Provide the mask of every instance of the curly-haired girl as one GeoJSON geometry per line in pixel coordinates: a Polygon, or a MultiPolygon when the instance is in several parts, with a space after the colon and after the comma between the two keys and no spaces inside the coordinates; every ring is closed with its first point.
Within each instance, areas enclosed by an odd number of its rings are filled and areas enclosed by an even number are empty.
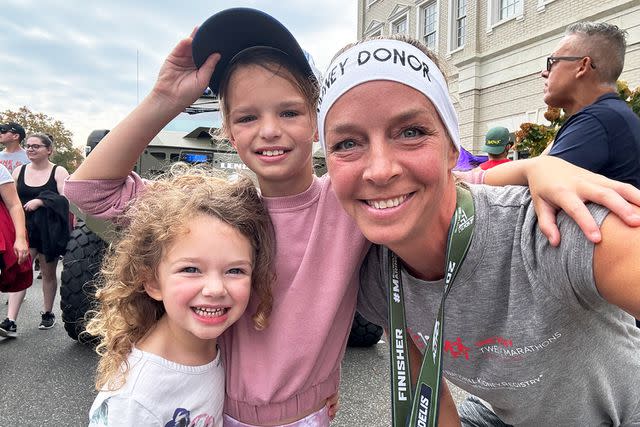
{"type": "Polygon", "coordinates": [[[217,337],[237,320],[248,306],[250,292],[256,293],[250,307],[255,327],[260,330],[266,326],[272,303],[270,288],[272,257],[274,242],[270,219],[252,182],[245,178],[233,183],[215,177],[203,170],[177,167],[147,187],[143,195],[130,206],[125,216],[126,226],[117,242],[111,247],[102,267],[103,282],[96,294],[101,307],[87,325],[87,332],[101,339],[96,349],[100,355],[96,385],[100,391],[90,411],[91,425],[188,425],[197,420],[199,425],[221,426],[224,395],[224,373],[216,341],[217,337]]]}

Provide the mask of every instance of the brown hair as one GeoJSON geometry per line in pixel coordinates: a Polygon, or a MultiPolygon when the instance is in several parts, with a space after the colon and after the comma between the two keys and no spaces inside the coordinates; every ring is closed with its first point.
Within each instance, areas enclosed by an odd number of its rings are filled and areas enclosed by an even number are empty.
{"type": "Polygon", "coordinates": [[[270,218],[253,183],[244,177],[233,183],[213,175],[215,171],[175,164],[169,172],[151,183],[144,192],[126,211],[123,219],[127,226],[119,235],[119,239],[111,245],[103,262],[96,298],[100,305],[97,311],[90,312],[86,332],[100,339],[96,350],[101,356],[97,371],[96,387],[100,390],[106,386],[111,391],[123,385],[127,368],[127,358],[133,347],[165,313],[163,304],[147,295],[144,289],[144,282],[156,276],[157,268],[167,249],[188,230],[188,224],[195,214],[202,213],[216,217],[236,229],[249,240],[253,249],[252,298],[257,298],[258,304],[253,319],[256,329],[265,329],[272,306],[271,284],[275,278],[273,271],[273,259],[275,251],[275,238],[270,218]]]}
{"type": "Polygon", "coordinates": [[[53,140],[49,134],[39,132],[37,133],[32,133],[28,135],[25,139],[25,141],[30,138],[32,137],[37,138],[48,148],[52,148],[53,144],[53,140]]]}
{"type": "Polygon", "coordinates": [[[237,56],[229,66],[221,81],[218,95],[222,114],[223,122],[222,127],[216,136],[221,137],[228,137],[230,107],[226,100],[229,90],[229,82],[234,72],[240,68],[252,65],[259,66],[272,73],[287,80],[297,88],[306,101],[310,112],[315,116],[316,109],[319,95],[319,84],[315,78],[307,75],[295,65],[285,53],[275,49],[264,47],[256,47],[245,51],[237,56]]]}

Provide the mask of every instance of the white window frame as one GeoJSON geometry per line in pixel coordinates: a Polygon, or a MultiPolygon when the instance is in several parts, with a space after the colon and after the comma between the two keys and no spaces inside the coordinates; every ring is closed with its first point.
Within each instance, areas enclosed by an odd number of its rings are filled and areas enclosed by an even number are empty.
{"type": "Polygon", "coordinates": [[[555,1],[556,0],[538,0],[537,5],[537,11],[540,12],[544,12],[545,10],[547,5],[555,1]]]}
{"type": "Polygon", "coordinates": [[[401,15],[390,22],[389,33],[390,34],[403,34],[408,35],[409,33],[409,20],[408,13],[406,14],[401,15]],[[395,31],[397,25],[402,22],[404,22],[405,28],[403,32],[401,32],[395,31]]]}
{"type": "Polygon", "coordinates": [[[468,21],[468,8],[470,0],[451,0],[449,3],[449,28],[448,47],[449,45],[448,53],[450,54],[463,49],[467,39],[468,21]],[[459,5],[461,1],[465,1],[464,28],[463,39],[462,43],[458,43],[458,22],[461,17],[458,14],[459,5]]]}
{"type": "Polygon", "coordinates": [[[377,2],[379,0],[366,0],[366,8],[370,8],[373,4],[377,2]]]}
{"type": "MultiPolygon", "coordinates": [[[[513,20],[521,20],[524,16],[524,4],[525,0],[515,0],[514,5],[515,9],[513,15],[502,18],[500,16],[502,7],[502,3],[504,0],[487,0],[487,32],[491,33],[492,29],[506,22],[513,20]]],[[[511,0],[505,0],[507,1],[513,1],[511,0]]]]}
{"type": "Polygon", "coordinates": [[[439,14],[440,0],[427,0],[421,2],[416,5],[417,9],[416,30],[416,38],[426,45],[425,35],[424,31],[425,27],[424,13],[427,6],[434,5],[435,7],[435,29],[433,33],[435,40],[435,44],[431,50],[438,52],[439,28],[439,14]]]}
{"type": "Polygon", "coordinates": [[[381,36],[383,33],[384,23],[380,21],[374,20],[372,20],[369,24],[365,31],[363,35],[364,38],[369,37],[381,36]]]}

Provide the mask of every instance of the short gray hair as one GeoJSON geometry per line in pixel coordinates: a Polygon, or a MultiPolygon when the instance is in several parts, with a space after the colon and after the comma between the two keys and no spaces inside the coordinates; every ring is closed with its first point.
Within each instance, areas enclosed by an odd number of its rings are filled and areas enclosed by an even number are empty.
{"type": "Polygon", "coordinates": [[[602,22],[578,22],[568,26],[565,33],[567,35],[578,35],[580,38],[576,45],[585,50],[576,53],[591,57],[596,71],[602,83],[615,84],[623,69],[626,47],[626,40],[627,32],[615,25],[602,22]]]}

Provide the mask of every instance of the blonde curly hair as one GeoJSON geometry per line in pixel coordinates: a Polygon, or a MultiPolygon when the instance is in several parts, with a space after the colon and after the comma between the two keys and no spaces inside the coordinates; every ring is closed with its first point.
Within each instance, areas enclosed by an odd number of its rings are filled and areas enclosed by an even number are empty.
{"type": "Polygon", "coordinates": [[[144,282],[156,277],[157,268],[166,250],[180,237],[187,233],[190,220],[198,213],[211,215],[234,227],[249,240],[253,249],[252,296],[258,303],[252,318],[257,330],[265,329],[272,306],[271,284],[275,278],[272,267],[275,250],[275,238],[270,218],[253,183],[246,176],[232,182],[214,175],[215,171],[175,164],[167,174],[153,181],[126,211],[123,219],[126,226],[119,234],[119,238],[109,248],[103,262],[96,295],[98,309],[89,312],[86,333],[100,340],[95,350],[101,357],[97,368],[96,389],[116,390],[123,385],[128,368],[127,359],[134,345],[146,334],[165,312],[163,304],[147,295],[144,289],[144,282]]]}

